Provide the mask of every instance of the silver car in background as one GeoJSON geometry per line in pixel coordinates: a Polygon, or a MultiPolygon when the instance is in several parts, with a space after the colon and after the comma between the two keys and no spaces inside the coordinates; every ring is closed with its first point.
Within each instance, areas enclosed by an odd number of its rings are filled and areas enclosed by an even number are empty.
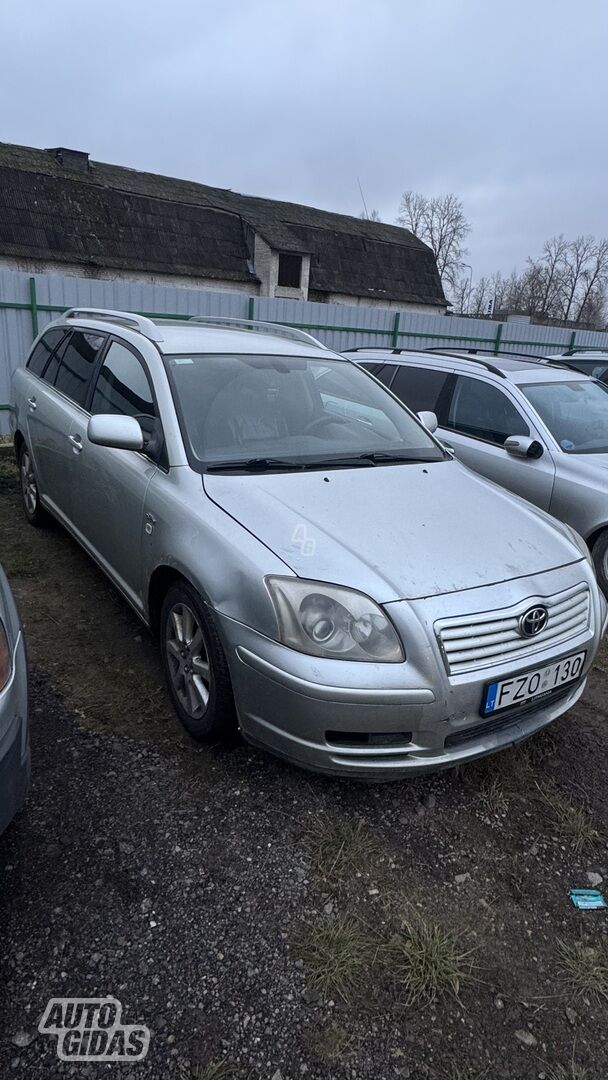
{"type": "Polygon", "coordinates": [[[14,379],[13,431],[26,515],[34,526],[53,514],[97,561],[159,640],[169,690],[180,721],[196,739],[215,739],[236,720],[248,741],[311,769],[361,778],[389,779],[464,762],[524,739],[567,710],[581,696],[607,617],[586,546],[571,529],[463,468],[398,400],[362,369],[297,330],[236,321],[169,323],[122,312],[72,310],[44,331],[14,379]]]}
{"type": "Polygon", "coordinates": [[[23,805],[29,785],[30,763],[30,754],[28,720],[28,687],[26,654],[23,634],[16,606],[5,574],[0,567],[0,833],[4,830],[23,805]]]}
{"type": "Polygon", "coordinates": [[[451,446],[460,460],[475,471],[518,494],[572,527],[583,537],[591,551],[597,576],[604,593],[608,596],[608,386],[579,372],[573,366],[576,361],[508,354],[495,355],[432,349],[423,351],[362,348],[345,353],[374,374],[411,409],[435,414],[430,423],[445,445],[451,446]]]}

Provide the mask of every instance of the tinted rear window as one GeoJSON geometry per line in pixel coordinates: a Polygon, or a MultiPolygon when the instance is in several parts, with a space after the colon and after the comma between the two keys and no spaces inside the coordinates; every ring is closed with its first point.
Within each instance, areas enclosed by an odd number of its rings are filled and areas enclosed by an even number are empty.
{"type": "Polygon", "coordinates": [[[441,408],[440,399],[451,376],[450,372],[410,366],[409,365],[399,367],[391,389],[412,411],[417,412],[426,410],[435,412],[441,422],[442,414],[446,410],[441,408]]]}
{"type": "Polygon", "coordinates": [[[58,370],[54,380],[54,386],[72,400],[81,406],[85,404],[91,379],[98,354],[105,341],[105,337],[99,334],[86,332],[74,331],[66,345],[59,350],[61,356],[56,355],[59,360],[58,370]]]}
{"type": "Polygon", "coordinates": [[[44,334],[33,350],[27,362],[27,367],[35,374],[41,376],[44,371],[52,353],[66,333],[65,329],[51,329],[44,334]]]}
{"type": "Polygon", "coordinates": [[[387,386],[389,386],[394,375],[395,371],[395,365],[378,363],[367,363],[360,365],[362,366],[387,386]]]}

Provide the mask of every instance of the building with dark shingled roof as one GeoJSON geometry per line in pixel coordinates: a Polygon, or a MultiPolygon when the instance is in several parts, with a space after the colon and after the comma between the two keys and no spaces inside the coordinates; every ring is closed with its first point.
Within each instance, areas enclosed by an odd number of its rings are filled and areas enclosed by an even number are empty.
{"type": "Polygon", "coordinates": [[[0,143],[0,267],[38,272],[63,271],[89,277],[114,278],[242,291],[251,294],[434,312],[445,312],[446,303],[432,250],[406,229],[286,202],[243,195],[231,191],[90,160],[88,153],[62,148],[43,150],[0,143]]]}

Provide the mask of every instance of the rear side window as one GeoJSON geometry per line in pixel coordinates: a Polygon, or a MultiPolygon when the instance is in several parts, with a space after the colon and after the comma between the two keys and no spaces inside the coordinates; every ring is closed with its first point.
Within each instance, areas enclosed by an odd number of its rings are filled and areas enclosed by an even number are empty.
{"type": "Polygon", "coordinates": [[[143,430],[150,436],[154,428],[157,414],[150,385],[143,366],[136,354],[121,343],[113,342],[105,357],[96,383],[91,406],[92,414],[106,413],[133,416],[139,420],[143,430]]]}
{"type": "Polygon", "coordinates": [[[78,405],[84,406],[98,354],[106,339],[104,335],[81,331],[74,331],[66,343],[58,351],[53,359],[58,361],[58,369],[54,379],[54,386],[78,405]]]}
{"type": "Polygon", "coordinates": [[[596,359],[589,361],[576,360],[574,363],[570,362],[570,365],[582,373],[598,379],[602,381],[606,381],[608,370],[608,363],[596,359]]]}
{"type": "Polygon", "coordinates": [[[33,350],[27,362],[27,368],[37,375],[42,376],[51,355],[66,333],[65,329],[51,329],[44,334],[33,350]]]}
{"type": "Polygon", "coordinates": [[[413,412],[426,411],[435,412],[440,423],[444,423],[446,408],[444,403],[447,393],[448,383],[452,376],[450,372],[424,368],[419,368],[408,365],[399,367],[391,389],[413,412]]]}
{"type": "Polygon", "coordinates": [[[530,435],[530,430],[519,411],[502,390],[484,381],[459,375],[457,378],[446,426],[467,435],[500,445],[511,435],[530,435]]]}
{"type": "Polygon", "coordinates": [[[361,365],[383,383],[384,385],[389,386],[394,375],[396,366],[391,364],[367,363],[362,365],[361,365]]]}

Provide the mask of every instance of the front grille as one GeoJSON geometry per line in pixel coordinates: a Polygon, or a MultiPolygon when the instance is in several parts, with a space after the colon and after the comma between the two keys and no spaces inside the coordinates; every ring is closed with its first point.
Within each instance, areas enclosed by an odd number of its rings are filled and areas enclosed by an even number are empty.
{"type": "Polygon", "coordinates": [[[435,628],[449,674],[457,674],[496,665],[503,662],[527,657],[549,645],[558,645],[588,630],[590,619],[590,593],[586,582],[572,588],[550,597],[529,599],[511,608],[443,620],[436,623],[435,628]],[[544,606],[548,609],[548,625],[537,635],[530,638],[521,637],[518,628],[519,617],[536,604],[544,606]]]}

